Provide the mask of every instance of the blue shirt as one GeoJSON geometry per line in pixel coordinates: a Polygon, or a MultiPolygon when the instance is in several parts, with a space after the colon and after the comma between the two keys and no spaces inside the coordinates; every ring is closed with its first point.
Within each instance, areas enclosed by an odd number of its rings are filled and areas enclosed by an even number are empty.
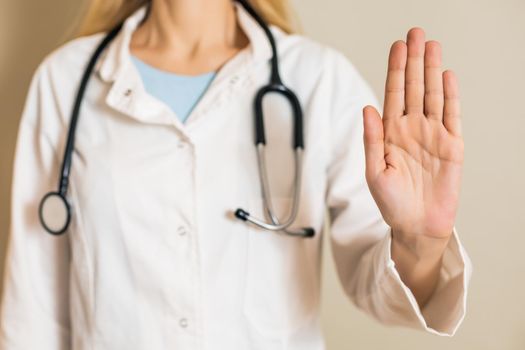
{"type": "Polygon", "coordinates": [[[194,76],[188,75],[182,75],[158,69],[144,62],[132,54],[132,60],[138,70],[143,82],[146,91],[166,104],[171,108],[183,124],[215,76],[217,72],[211,72],[194,76]]]}

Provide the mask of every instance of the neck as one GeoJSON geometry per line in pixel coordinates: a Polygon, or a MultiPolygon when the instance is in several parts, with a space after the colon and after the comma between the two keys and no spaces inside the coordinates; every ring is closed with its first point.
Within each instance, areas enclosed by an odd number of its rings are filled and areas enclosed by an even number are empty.
{"type": "Polygon", "coordinates": [[[216,48],[239,48],[244,46],[245,40],[236,20],[235,9],[232,0],[152,0],[151,7],[149,15],[142,25],[134,32],[133,45],[144,48],[148,47],[153,49],[165,51],[175,49],[179,55],[190,55],[216,48]]]}

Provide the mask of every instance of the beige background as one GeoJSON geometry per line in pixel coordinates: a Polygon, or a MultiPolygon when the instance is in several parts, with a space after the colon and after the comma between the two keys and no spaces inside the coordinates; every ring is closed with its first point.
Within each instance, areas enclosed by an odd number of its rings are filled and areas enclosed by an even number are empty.
{"type": "MultiPolygon", "coordinates": [[[[466,163],[461,202],[457,225],[462,240],[474,263],[474,273],[470,290],[467,318],[454,338],[444,338],[401,328],[385,328],[358,311],[346,300],[335,277],[332,261],[326,244],[323,293],[323,322],[329,349],[477,349],[525,350],[525,157],[525,109],[522,103],[525,99],[525,0],[360,0],[294,0],[306,34],[314,38],[343,50],[370,82],[381,99],[385,73],[385,65],[390,43],[403,36],[412,25],[426,28],[429,37],[443,42],[446,67],[452,67],[459,76],[463,100],[463,121],[466,146],[466,163]]],[[[12,160],[18,122],[30,77],[43,56],[67,37],[67,30],[79,14],[81,0],[0,0],[0,257],[3,262],[9,215],[9,199],[12,160]]]]}

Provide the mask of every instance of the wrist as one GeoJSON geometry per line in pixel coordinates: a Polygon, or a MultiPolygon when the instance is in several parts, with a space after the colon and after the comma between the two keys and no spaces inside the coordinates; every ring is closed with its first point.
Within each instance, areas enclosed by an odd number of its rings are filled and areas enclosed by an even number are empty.
{"type": "Polygon", "coordinates": [[[423,307],[429,299],[436,287],[439,280],[440,272],[442,265],[443,254],[449,241],[449,237],[443,238],[437,238],[420,235],[401,234],[392,229],[391,252],[391,257],[395,264],[395,267],[402,281],[413,293],[421,308],[423,307]]]}
{"type": "Polygon", "coordinates": [[[392,245],[395,246],[396,250],[402,251],[406,254],[409,255],[414,262],[425,261],[435,261],[441,258],[450,240],[451,235],[439,237],[431,237],[420,234],[416,234],[406,233],[398,230],[392,229],[392,245]]]}

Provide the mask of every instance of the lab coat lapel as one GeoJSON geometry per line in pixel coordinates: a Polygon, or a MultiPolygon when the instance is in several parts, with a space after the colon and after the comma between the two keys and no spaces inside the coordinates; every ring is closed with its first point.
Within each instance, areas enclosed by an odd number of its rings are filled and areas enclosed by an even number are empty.
{"type": "Polygon", "coordinates": [[[101,57],[95,69],[100,79],[107,83],[112,84],[105,98],[106,104],[126,116],[145,123],[168,125],[176,126],[181,131],[182,125],[177,118],[171,118],[170,113],[163,104],[160,103],[146,93],[138,71],[133,65],[131,58],[129,47],[132,34],[140,23],[146,13],[146,6],[142,6],[129,17],[125,21],[121,31],[107,49],[105,54],[101,57]]]}
{"type": "MultiPolygon", "coordinates": [[[[107,105],[125,115],[141,122],[175,126],[182,134],[187,134],[188,131],[181,121],[173,117],[171,112],[167,110],[165,105],[160,103],[146,92],[138,72],[131,61],[129,46],[132,34],[146,14],[147,4],[138,9],[125,20],[122,30],[108,47],[95,68],[99,78],[108,83],[112,84],[105,99],[107,105]]],[[[217,99],[215,95],[229,82],[234,81],[238,78],[237,73],[246,66],[268,61],[271,56],[271,48],[264,32],[255,21],[240,4],[234,2],[239,23],[249,40],[249,56],[247,60],[239,60],[245,64],[226,64],[219,72],[196,108],[196,113],[200,113],[200,110],[208,110],[208,105],[217,99]]]]}

